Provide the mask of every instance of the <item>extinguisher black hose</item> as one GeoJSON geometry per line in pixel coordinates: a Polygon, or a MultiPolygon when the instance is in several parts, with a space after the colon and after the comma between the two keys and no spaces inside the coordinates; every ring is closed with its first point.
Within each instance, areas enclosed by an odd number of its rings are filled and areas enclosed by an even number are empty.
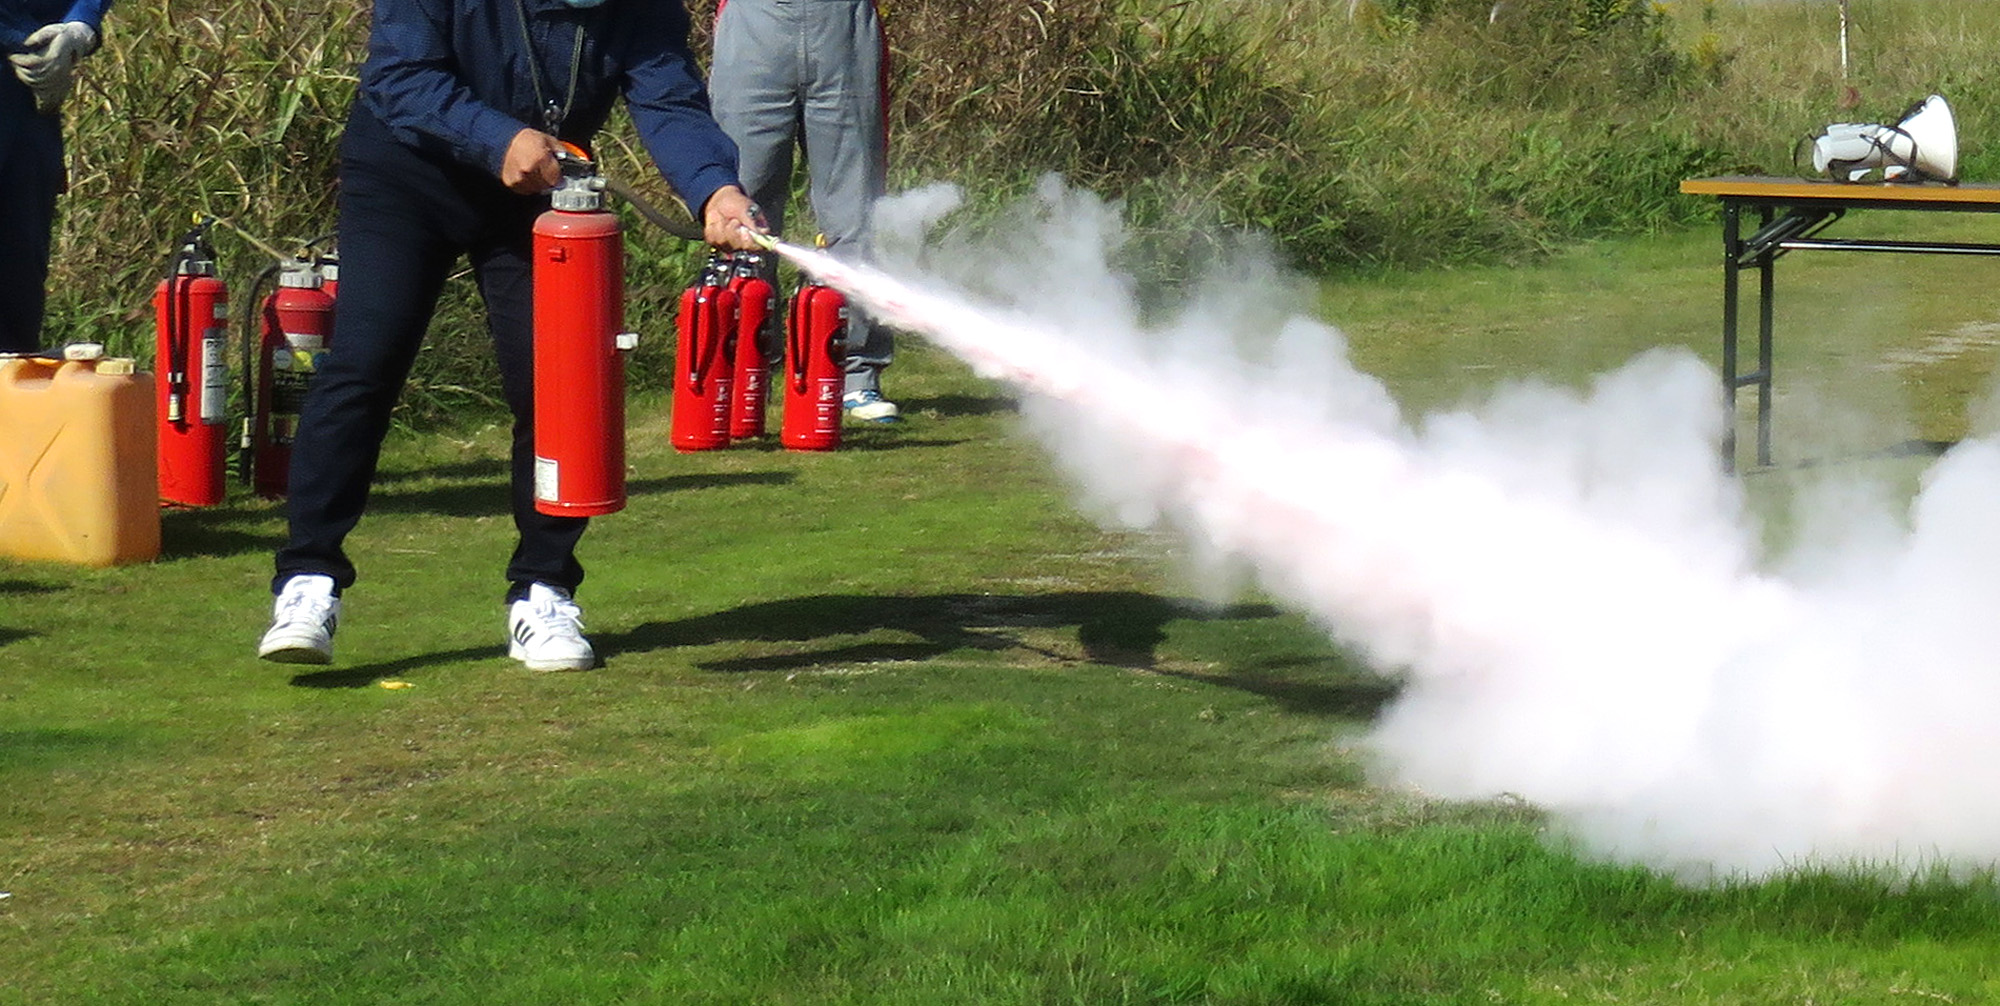
{"type": "Polygon", "coordinates": [[[200,235],[198,230],[185,236],[169,264],[163,292],[163,303],[167,357],[164,362],[170,402],[181,407],[176,410],[185,416],[185,401],[189,391],[187,372],[189,349],[187,342],[187,323],[192,312],[190,303],[192,283],[181,280],[183,267],[196,259],[195,243],[200,235]]]}
{"type": "Polygon", "coordinates": [[[263,315],[260,309],[260,292],[266,283],[273,281],[282,265],[274,261],[255,275],[246,293],[246,305],[242,315],[241,380],[242,406],[244,410],[244,426],[238,440],[239,478],[246,485],[253,481],[255,431],[258,413],[258,372],[256,354],[262,335],[257,323],[263,315]]]}
{"type": "Polygon", "coordinates": [[[189,260],[189,253],[184,249],[175,255],[169,265],[164,287],[162,304],[164,312],[165,339],[167,359],[159,362],[165,365],[170,396],[184,393],[178,375],[184,371],[185,352],[182,344],[181,319],[185,309],[182,304],[183,286],[179,278],[182,265],[189,260]]]}
{"type": "Polygon", "coordinates": [[[645,219],[673,236],[696,242],[706,241],[701,225],[690,217],[686,219],[675,219],[663,213],[625,184],[609,177],[604,177],[605,188],[629,204],[645,219]]]}

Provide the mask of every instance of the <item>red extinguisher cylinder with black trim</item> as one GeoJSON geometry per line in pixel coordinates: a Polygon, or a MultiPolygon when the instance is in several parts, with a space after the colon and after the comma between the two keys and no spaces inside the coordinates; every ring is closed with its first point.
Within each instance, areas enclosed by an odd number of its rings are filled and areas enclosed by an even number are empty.
{"type": "Polygon", "coordinates": [[[674,381],[671,392],[670,443],[679,452],[695,452],[725,448],[731,443],[731,411],[735,339],[740,323],[737,294],[727,286],[728,277],[713,263],[695,285],[683,292],[677,323],[674,381]]]}
{"type": "Polygon", "coordinates": [[[533,413],[535,462],[535,506],[540,513],[564,516],[593,516],[616,512],[625,506],[625,353],[635,338],[623,331],[623,238],[617,216],[599,205],[585,210],[550,209],[536,220],[533,241],[534,324],[533,413]]]}
{"type": "Polygon", "coordinates": [[[164,502],[187,506],[211,506],[223,502],[228,384],[226,327],[228,316],[227,286],[213,274],[213,261],[183,256],[174,273],[157,285],[154,296],[156,320],[157,454],[159,497],[164,502]]]}
{"type": "Polygon", "coordinates": [[[759,438],[765,435],[769,377],[765,353],[768,341],[763,335],[780,321],[780,308],[776,289],[764,272],[762,258],[752,255],[738,255],[729,288],[736,296],[739,319],[735,336],[730,423],[730,437],[736,440],[759,438]]]}
{"type": "Polygon", "coordinates": [[[264,299],[257,362],[257,392],[252,423],[252,486],[260,498],[283,499],[287,492],[292,447],[307,390],[331,343],[336,302],[312,263],[293,261],[284,263],[277,288],[264,299]]]}
{"type": "Polygon", "coordinates": [[[781,443],[785,449],[799,451],[830,451],[840,447],[844,374],[844,350],[848,315],[845,297],[830,287],[810,282],[802,286],[792,300],[787,317],[781,443]]]}

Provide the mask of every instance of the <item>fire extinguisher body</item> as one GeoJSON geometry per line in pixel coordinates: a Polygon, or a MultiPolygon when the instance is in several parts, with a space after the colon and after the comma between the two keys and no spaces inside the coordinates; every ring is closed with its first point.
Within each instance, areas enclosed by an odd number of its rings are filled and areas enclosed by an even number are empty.
{"type": "Polygon", "coordinates": [[[798,451],[830,451],[840,447],[844,372],[844,351],[848,314],[844,296],[830,287],[810,282],[803,285],[793,299],[787,316],[781,446],[798,451]]]}
{"type": "Polygon", "coordinates": [[[257,398],[252,425],[252,487],[262,498],[281,499],[286,495],[292,449],[306,393],[325,356],[332,338],[335,301],[311,263],[286,262],[277,289],[264,299],[258,353],[257,398]]]}
{"type": "Polygon", "coordinates": [[[227,293],[225,284],[212,274],[212,263],[205,260],[186,260],[155,289],[159,496],[163,502],[189,506],[210,506],[223,502],[228,381],[226,350],[227,293]]]}
{"type": "Polygon", "coordinates": [[[670,443],[678,452],[694,452],[725,448],[731,443],[733,344],[740,325],[737,295],[715,268],[710,268],[696,284],[683,292],[677,322],[674,381],[671,394],[670,443]]]}
{"type": "Polygon", "coordinates": [[[728,289],[735,294],[738,314],[733,357],[729,436],[736,440],[760,438],[765,434],[769,376],[765,353],[770,341],[765,338],[766,331],[781,320],[776,289],[764,273],[761,257],[741,254],[738,258],[728,289]]]}
{"type": "Polygon", "coordinates": [[[533,411],[535,455],[535,507],[542,513],[563,516],[592,516],[617,512],[625,506],[625,365],[623,354],[634,340],[623,328],[623,244],[618,218],[596,202],[570,204],[581,208],[567,208],[559,197],[557,207],[541,214],[533,229],[534,336],[533,411]]]}

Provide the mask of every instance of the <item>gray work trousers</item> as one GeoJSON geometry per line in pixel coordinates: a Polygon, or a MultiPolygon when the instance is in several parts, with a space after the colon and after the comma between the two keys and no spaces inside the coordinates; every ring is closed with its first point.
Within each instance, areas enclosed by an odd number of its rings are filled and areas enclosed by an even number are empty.
{"type": "MultiPolygon", "coordinates": [[[[723,0],[715,28],[713,62],[709,84],[714,116],[739,149],[740,178],[775,232],[782,233],[797,147],[809,170],[809,196],[814,217],[836,256],[863,261],[871,254],[873,202],[886,192],[885,45],[874,0],[723,0]]],[[[846,351],[846,392],[876,389],[893,352],[891,333],[854,313],[846,351]]]]}

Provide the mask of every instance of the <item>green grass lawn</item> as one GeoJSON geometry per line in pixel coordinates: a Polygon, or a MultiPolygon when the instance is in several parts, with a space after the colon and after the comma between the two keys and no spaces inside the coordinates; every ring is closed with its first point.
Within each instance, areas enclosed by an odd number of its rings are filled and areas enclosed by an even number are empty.
{"type": "MultiPolygon", "coordinates": [[[[371,514],[351,543],[364,579],[349,595],[333,668],[301,672],[254,660],[280,511],[243,496],[214,511],[168,513],[162,561],[101,572],[0,560],[0,1003],[1895,1003],[2000,1001],[2000,892],[1989,882],[1884,884],[1818,875],[1690,890],[1638,869],[1587,862],[1546,839],[1536,811],[1510,802],[1449,805],[1369,787],[1358,743],[1394,688],[1297,617],[1250,597],[1216,606],[1175,562],[1173,541],[1094,527],[1015,425],[1005,394],[912,340],[890,384],[914,418],[900,429],[854,429],[848,450],[810,456],[753,448],[682,457],[667,450],[660,402],[634,404],[632,502],[585,537],[583,605],[607,667],[587,674],[532,675],[504,658],[501,568],[511,541],[497,428],[395,436],[371,514]]],[[[1571,383],[1658,344],[1716,354],[1719,237],[1707,232],[1587,247],[1547,264],[1329,283],[1323,313],[1350,333],[1356,359],[1418,409],[1451,404],[1518,374],[1571,383]]],[[[1914,473],[1888,446],[1964,436],[1994,359],[1991,267],[1960,261],[1797,256],[1781,270],[1779,467],[1745,477],[1774,499],[1806,460],[1914,473]],[[1806,421],[1840,406],[1862,422],[1806,421]]]]}

